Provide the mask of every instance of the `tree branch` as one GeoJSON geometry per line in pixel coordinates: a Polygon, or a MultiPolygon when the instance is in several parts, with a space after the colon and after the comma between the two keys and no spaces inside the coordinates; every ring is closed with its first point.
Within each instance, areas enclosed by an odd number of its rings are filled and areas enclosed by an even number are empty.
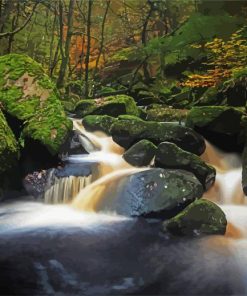
{"type": "Polygon", "coordinates": [[[39,3],[36,3],[33,8],[31,13],[29,15],[25,22],[21,26],[10,32],[8,32],[0,33],[0,38],[4,38],[7,37],[12,36],[19,32],[23,29],[24,29],[31,19],[35,11],[35,10],[39,3]]]}

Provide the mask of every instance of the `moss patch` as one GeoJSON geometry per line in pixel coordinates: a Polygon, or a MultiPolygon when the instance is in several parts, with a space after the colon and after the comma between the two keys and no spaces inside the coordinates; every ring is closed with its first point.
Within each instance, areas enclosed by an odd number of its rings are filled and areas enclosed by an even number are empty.
{"type": "Polygon", "coordinates": [[[18,144],[11,129],[9,127],[1,110],[0,111],[0,174],[7,170],[11,168],[18,158],[19,155],[18,144]]]}
{"type": "Polygon", "coordinates": [[[82,123],[83,121],[83,126],[89,131],[102,131],[106,133],[106,134],[110,134],[109,133],[111,126],[117,119],[113,117],[106,115],[89,115],[85,117],[84,116],[82,123]]]}
{"type": "Polygon", "coordinates": [[[173,234],[180,235],[190,235],[195,236],[203,234],[224,234],[226,230],[227,221],[224,212],[214,203],[204,199],[200,199],[202,200],[197,200],[192,203],[176,216],[164,223],[165,228],[173,234]]]}
{"type": "Polygon", "coordinates": [[[111,96],[103,98],[93,100],[91,99],[82,100],[76,105],[76,109],[75,110],[76,114],[82,117],[86,116],[87,115],[107,115],[111,116],[116,117],[122,114],[126,114],[138,116],[140,115],[140,111],[136,105],[134,99],[131,97],[124,95],[117,95],[115,96],[111,96]]]}
{"type": "Polygon", "coordinates": [[[68,130],[72,129],[72,124],[70,120],[68,120],[61,104],[58,93],[54,84],[44,72],[40,64],[25,55],[14,54],[10,54],[5,56],[0,57],[0,100],[6,112],[24,122],[24,126],[23,135],[39,141],[47,147],[51,153],[56,153],[67,134],[68,130]]]}

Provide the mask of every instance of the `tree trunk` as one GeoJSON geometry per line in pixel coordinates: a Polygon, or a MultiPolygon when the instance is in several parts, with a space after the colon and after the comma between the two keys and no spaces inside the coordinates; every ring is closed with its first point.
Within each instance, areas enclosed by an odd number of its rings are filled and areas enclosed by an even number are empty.
{"type": "MultiPolygon", "coordinates": [[[[146,46],[147,40],[147,29],[150,18],[153,10],[153,7],[150,3],[150,9],[144,22],[143,26],[142,35],[141,33],[141,38],[143,46],[146,46]]],[[[143,66],[143,71],[145,80],[147,83],[150,79],[150,77],[148,69],[148,65],[147,61],[144,61],[143,66]]]]}
{"type": "Polygon", "coordinates": [[[88,0],[88,6],[87,23],[87,48],[85,60],[85,98],[88,98],[89,92],[89,65],[91,41],[91,16],[92,10],[93,0],[88,0]]]}
{"type": "Polygon", "coordinates": [[[61,66],[60,67],[59,74],[57,82],[57,87],[62,87],[64,83],[64,79],[65,77],[69,59],[69,52],[72,34],[73,21],[73,17],[75,0],[70,0],[69,5],[68,17],[67,28],[67,32],[64,51],[63,48],[63,8],[62,3],[63,2],[59,1],[59,12],[60,32],[60,47],[62,58],[61,66]]]}
{"type": "Polygon", "coordinates": [[[97,70],[98,66],[103,49],[104,45],[104,32],[106,19],[107,15],[110,5],[111,0],[108,0],[106,6],[106,8],[102,22],[101,33],[101,40],[99,49],[99,53],[97,57],[96,63],[94,71],[93,78],[94,80],[97,70]]]}

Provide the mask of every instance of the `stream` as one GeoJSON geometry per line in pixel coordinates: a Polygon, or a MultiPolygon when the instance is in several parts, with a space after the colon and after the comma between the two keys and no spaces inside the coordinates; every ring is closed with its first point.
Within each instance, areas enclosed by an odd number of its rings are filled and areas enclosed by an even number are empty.
{"type": "Polygon", "coordinates": [[[121,181],[124,177],[149,168],[134,168],[122,159],[123,149],[102,133],[89,133],[74,119],[74,127],[81,135],[81,142],[89,154],[67,156],[66,161],[72,163],[98,163],[97,176],[77,177],[66,178],[64,182],[57,180],[45,194],[45,203],[33,200],[28,196],[21,199],[8,201],[1,204],[0,211],[0,293],[8,295],[47,295],[56,293],[60,295],[121,295],[125,294],[144,295],[156,294],[165,295],[240,295],[247,294],[247,215],[246,200],[241,188],[241,160],[238,154],[221,152],[209,143],[202,158],[216,168],[217,174],[215,185],[203,196],[217,203],[225,212],[228,222],[226,234],[222,236],[208,236],[191,239],[181,238],[172,238],[161,231],[158,223],[151,219],[125,217],[117,214],[113,211],[100,211],[105,197],[111,194],[113,199],[123,185],[121,181]]]}

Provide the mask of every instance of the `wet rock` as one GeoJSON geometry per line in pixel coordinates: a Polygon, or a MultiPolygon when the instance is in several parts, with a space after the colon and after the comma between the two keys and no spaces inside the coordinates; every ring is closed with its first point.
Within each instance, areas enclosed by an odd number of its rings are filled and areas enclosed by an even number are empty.
{"type": "Polygon", "coordinates": [[[123,154],[123,158],[129,163],[134,166],[145,166],[149,165],[152,159],[154,158],[155,152],[157,148],[153,143],[147,140],[141,140],[130,148],[123,154]]]}
{"type": "Polygon", "coordinates": [[[205,148],[205,143],[203,138],[197,133],[191,129],[174,123],[147,122],[140,119],[131,118],[129,119],[121,120],[121,119],[113,123],[110,130],[113,140],[121,146],[127,149],[131,147],[134,144],[143,139],[150,140],[153,144],[158,145],[162,142],[166,141],[173,142],[181,148],[187,151],[200,155],[204,152],[205,148]]]}
{"type": "Polygon", "coordinates": [[[73,130],[74,131],[70,131],[63,145],[61,146],[59,151],[61,158],[64,158],[65,155],[72,155],[83,154],[87,154],[87,152],[83,147],[81,142],[79,138],[79,134],[78,132],[73,130]]]}
{"type": "Polygon", "coordinates": [[[186,125],[191,128],[195,129],[197,131],[205,137],[211,142],[221,148],[231,151],[241,150],[241,145],[243,141],[240,137],[241,125],[241,119],[244,114],[242,110],[237,108],[222,106],[205,106],[201,107],[195,107],[190,110],[187,116],[186,125]]]}
{"type": "Polygon", "coordinates": [[[158,147],[155,158],[155,166],[164,168],[177,169],[181,169],[189,171],[193,173],[198,179],[206,190],[214,183],[216,174],[216,170],[211,166],[207,164],[203,161],[196,155],[185,151],[180,148],[176,145],[172,143],[166,142],[162,142],[158,147]]]}
{"type": "Polygon", "coordinates": [[[116,117],[122,114],[126,114],[139,116],[139,110],[133,98],[125,95],[117,95],[115,96],[111,96],[93,100],[92,99],[82,100],[76,105],[75,112],[78,116],[83,117],[87,115],[107,115],[111,116],[116,117]]]}
{"type": "Polygon", "coordinates": [[[82,121],[83,125],[86,129],[87,130],[91,132],[98,131],[102,131],[107,134],[109,134],[109,133],[111,126],[117,119],[111,116],[105,115],[88,115],[84,117],[82,121]]]}
{"type": "Polygon", "coordinates": [[[107,192],[97,206],[97,210],[101,210],[114,211],[120,215],[135,216],[142,216],[156,218],[167,218],[172,217],[197,198],[201,197],[203,193],[203,188],[201,184],[193,174],[189,172],[181,170],[166,170],[158,168],[154,168],[133,174],[121,180],[121,184],[117,184],[116,194],[114,194],[107,192]]]}
{"type": "Polygon", "coordinates": [[[24,178],[23,183],[24,188],[25,188],[29,195],[33,196],[36,198],[41,198],[43,195],[45,191],[45,188],[47,181],[49,173],[49,170],[44,170],[40,171],[36,171],[31,174],[29,174],[24,178]]]}
{"type": "Polygon", "coordinates": [[[181,235],[196,236],[206,234],[208,235],[213,234],[225,234],[227,222],[225,215],[221,208],[212,202],[204,199],[200,199],[202,200],[197,200],[192,203],[176,216],[172,218],[168,221],[165,221],[163,225],[166,230],[175,235],[181,235]]]}

